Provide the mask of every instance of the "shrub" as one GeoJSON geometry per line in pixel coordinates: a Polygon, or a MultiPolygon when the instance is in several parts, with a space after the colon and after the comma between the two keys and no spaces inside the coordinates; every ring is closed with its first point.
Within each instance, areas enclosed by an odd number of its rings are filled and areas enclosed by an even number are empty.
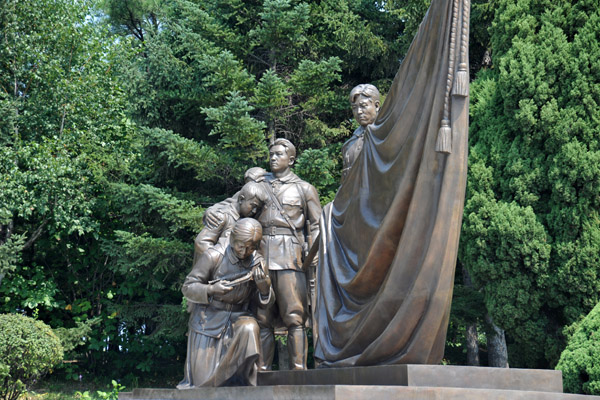
{"type": "Polygon", "coordinates": [[[27,388],[31,384],[52,369],[63,358],[63,349],[60,341],[49,326],[41,322],[25,316],[13,314],[1,314],[0,319],[0,398],[4,400],[16,400],[27,388]]]}
{"type": "Polygon", "coordinates": [[[562,353],[556,369],[562,370],[564,386],[565,391],[573,393],[600,394],[600,304],[599,302],[585,318],[574,327],[574,331],[568,342],[567,346],[562,353]]]}

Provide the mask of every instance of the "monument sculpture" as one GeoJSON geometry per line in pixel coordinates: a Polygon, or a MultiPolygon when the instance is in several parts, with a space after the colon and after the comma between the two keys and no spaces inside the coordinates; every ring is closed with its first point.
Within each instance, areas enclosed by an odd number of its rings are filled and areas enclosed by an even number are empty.
{"type": "Polygon", "coordinates": [[[364,129],[361,150],[348,152],[348,166],[342,184],[331,206],[325,208],[320,224],[317,300],[315,311],[318,333],[315,355],[321,366],[337,367],[394,364],[437,364],[442,360],[450,308],[466,181],[468,118],[468,0],[434,0],[393,82],[386,99],[373,122],[364,129]]]}
{"type": "MultiPolygon", "coordinates": [[[[236,379],[252,385],[256,364],[262,369],[271,369],[275,345],[273,328],[279,317],[287,329],[291,369],[306,369],[307,342],[304,328],[307,317],[307,287],[302,255],[318,236],[318,247],[317,290],[314,309],[315,360],[321,367],[339,367],[393,364],[438,364],[442,359],[450,307],[466,180],[468,121],[468,0],[434,0],[380,108],[379,91],[372,85],[359,85],[351,91],[350,98],[354,115],[360,126],[342,148],[344,165],[342,183],[334,200],[322,212],[316,190],[290,171],[296,156],[296,149],[287,139],[277,139],[270,147],[270,174],[258,169],[246,175],[248,195],[241,193],[207,210],[205,221],[212,231],[208,248],[195,264],[184,285],[184,294],[196,307],[190,319],[190,337],[185,379],[180,386],[202,384],[223,385],[236,379]],[[259,251],[265,260],[265,268],[257,268],[258,255],[240,254],[235,257],[223,256],[234,253],[231,245],[224,250],[223,239],[215,241],[241,213],[256,216],[263,233],[259,251]],[[254,319],[246,314],[250,292],[246,289],[234,301],[226,283],[219,284],[218,271],[232,269],[235,261],[238,269],[250,268],[259,292],[254,319]],[[205,332],[235,335],[242,313],[252,334],[227,350],[218,362],[213,349],[222,340],[205,332]],[[229,320],[215,310],[215,317],[207,318],[207,312],[214,303],[220,307],[234,307],[229,320]],[[193,371],[201,366],[208,371],[195,380],[193,371]],[[200,362],[197,355],[203,352],[211,356],[200,362]],[[260,335],[260,345],[255,344],[257,329],[260,335]],[[251,199],[257,200],[247,206],[240,207],[251,199]]],[[[229,241],[239,238],[235,232],[243,218],[234,228],[229,241]]],[[[245,279],[240,285],[250,285],[245,279]]]]}
{"type": "Polygon", "coordinates": [[[303,253],[318,235],[318,222],[322,211],[316,189],[310,184],[302,180],[290,170],[296,158],[296,150],[293,144],[285,139],[277,139],[270,147],[270,173],[266,175],[263,183],[268,193],[268,200],[263,210],[257,218],[263,227],[263,238],[260,248],[260,252],[266,260],[276,298],[274,305],[258,310],[257,318],[260,326],[264,362],[261,368],[267,370],[271,368],[275,349],[274,326],[278,316],[288,331],[287,341],[290,358],[290,369],[306,369],[307,343],[305,328],[307,317],[307,290],[306,275],[303,269],[303,253]]]}
{"type": "Polygon", "coordinates": [[[226,231],[223,227],[237,215],[235,211],[241,209],[242,201],[257,200],[252,203],[252,213],[262,225],[263,235],[259,251],[265,259],[275,294],[276,303],[256,310],[256,317],[259,323],[263,355],[262,370],[270,370],[273,362],[275,347],[274,327],[282,324],[287,330],[290,369],[306,369],[308,343],[305,328],[308,313],[307,300],[307,279],[303,262],[305,254],[318,235],[318,222],[322,211],[316,189],[293,173],[290,168],[295,163],[296,151],[295,147],[288,139],[277,139],[270,147],[270,173],[256,167],[250,169],[245,173],[246,185],[232,197],[209,208],[205,214],[205,222],[207,226],[196,239],[197,248],[201,250],[217,242],[216,237],[226,231]]]}
{"type": "Polygon", "coordinates": [[[219,243],[209,248],[200,256],[183,284],[182,291],[191,306],[189,323],[187,355],[184,371],[184,380],[177,386],[178,390],[206,386],[241,385],[256,385],[258,368],[261,363],[260,334],[258,323],[249,310],[253,306],[259,309],[269,307],[275,300],[270,279],[262,258],[256,251],[262,237],[262,227],[255,219],[245,218],[235,222],[227,246],[219,243]]]}
{"type": "Polygon", "coordinates": [[[353,114],[355,119],[360,125],[355,131],[349,140],[345,142],[342,148],[343,169],[342,170],[342,181],[345,179],[358,155],[361,151],[364,143],[364,136],[369,125],[373,124],[375,120],[380,107],[380,94],[378,90],[374,85],[368,84],[360,84],[352,89],[349,96],[353,114]]]}

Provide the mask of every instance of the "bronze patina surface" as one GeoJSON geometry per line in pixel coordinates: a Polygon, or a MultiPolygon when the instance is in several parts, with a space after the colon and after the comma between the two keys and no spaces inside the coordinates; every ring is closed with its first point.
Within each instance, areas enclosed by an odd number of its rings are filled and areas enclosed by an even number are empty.
{"type": "Polygon", "coordinates": [[[219,241],[223,246],[227,246],[229,240],[229,236],[237,220],[241,218],[249,218],[253,217],[262,210],[267,197],[263,187],[258,183],[251,181],[244,185],[240,191],[233,197],[215,205],[212,209],[213,223],[205,223],[205,226],[195,239],[194,258],[195,262],[207,249],[214,247],[219,241]]]}
{"type": "Polygon", "coordinates": [[[308,343],[305,328],[308,311],[307,306],[307,287],[306,276],[303,266],[303,252],[318,236],[321,207],[316,189],[310,184],[302,180],[291,171],[296,155],[296,150],[292,143],[285,139],[277,139],[270,147],[270,173],[265,175],[263,185],[269,194],[264,208],[258,217],[263,229],[263,239],[259,250],[265,259],[272,281],[276,299],[275,305],[257,311],[257,316],[261,329],[261,338],[264,362],[260,368],[271,369],[275,347],[274,328],[279,318],[287,329],[287,340],[290,369],[306,369],[308,343]]]}
{"type": "Polygon", "coordinates": [[[468,93],[462,90],[451,97],[453,77],[457,68],[467,65],[466,52],[469,24],[463,24],[464,0],[434,0],[396,76],[385,101],[372,124],[362,126],[362,150],[352,152],[353,160],[333,203],[325,208],[321,221],[316,317],[318,329],[315,357],[325,366],[335,367],[398,364],[438,364],[442,359],[448,322],[464,199],[467,167],[468,93]]]}
{"type": "Polygon", "coordinates": [[[364,135],[368,126],[374,123],[380,107],[380,94],[378,90],[374,85],[368,84],[360,84],[352,89],[349,97],[354,117],[360,126],[356,129],[351,138],[346,141],[342,148],[343,169],[342,170],[342,181],[347,177],[354,162],[358,157],[362,149],[364,142],[364,135]]]}
{"type": "Polygon", "coordinates": [[[249,311],[252,301],[259,308],[265,308],[274,302],[274,296],[269,277],[261,256],[255,251],[262,237],[260,224],[255,219],[245,218],[236,222],[229,237],[227,246],[217,245],[208,249],[200,256],[183,284],[182,291],[190,306],[187,354],[184,370],[184,378],[177,388],[190,390],[197,387],[231,385],[256,385],[257,373],[261,354],[258,322],[249,311]],[[240,279],[250,275],[254,279],[240,279]]]}
{"type": "MultiPolygon", "coordinates": [[[[289,369],[306,369],[307,353],[308,346],[305,328],[307,317],[307,295],[306,267],[303,262],[305,251],[315,240],[318,235],[321,207],[316,189],[293,173],[291,168],[295,161],[296,153],[295,146],[287,139],[277,139],[270,145],[270,173],[256,167],[249,169],[245,174],[246,185],[232,197],[209,208],[205,214],[205,223],[207,227],[196,238],[196,255],[220,241],[227,240],[228,229],[239,216],[254,216],[260,223],[263,229],[263,237],[259,250],[264,259],[271,278],[276,300],[274,304],[253,309],[261,329],[261,368],[267,370],[271,368],[275,351],[274,328],[283,326],[287,332],[287,346],[289,353],[289,369]]],[[[313,270],[316,264],[316,258],[313,264],[307,266],[313,270]]]]}

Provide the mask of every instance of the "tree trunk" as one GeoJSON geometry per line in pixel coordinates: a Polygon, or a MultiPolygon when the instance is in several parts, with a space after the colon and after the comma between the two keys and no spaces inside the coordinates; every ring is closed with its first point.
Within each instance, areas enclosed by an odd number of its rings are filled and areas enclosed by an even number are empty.
{"type": "Polygon", "coordinates": [[[467,360],[467,365],[474,366],[480,366],[479,352],[478,339],[477,324],[475,323],[467,325],[465,337],[466,335],[467,360]]]}
{"type": "MultiPolygon", "coordinates": [[[[276,139],[275,124],[275,119],[274,115],[269,116],[268,129],[269,140],[270,146],[273,146],[276,139]]],[[[276,56],[274,50],[270,50],[269,53],[270,69],[275,73],[277,72],[276,67],[276,56]]]]}
{"type": "Polygon", "coordinates": [[[504,330],[503,330],[495,324],[489,314],[486,314],[486,321],[492,329],[492,332],[487,336],[488,358],[488,365],[491,367],[509,368],[507,349],[504,330]]]}
{"type": "Polygon", "coordinates": [[[16,142],[19,138],[19,116],[18,101],[19,97],[18,84],[18,80],[15,72],[14,84],[14,88],[15,114],[15,118],[13,123],[14,137],[14,138],[16,142]]]}
{"type": "Polygon", "coordinates": [[[14,221],[11,219],[8,224],[4,225],[0,225],[0,245],[2,245],[9,241],[12,235],[12,234],[14,227],[14,221]]]}
{"type": "MultiPolygon", "coordinates": [[[[465,336],[466,340],[467,356],[467,365],[474,366],[480,366],[479,348],[478,337],[477,325],[476,321],[475,321],[467,325],[465,336]]],[[[467,269],[462,265],[462,270],[463,282],[464,286],[471,288],[473,287],[472,281],[469,273],[467,269]]]]}
{"type": "Polygon", "coordinates": [[[272,117],[268,125],[268,131],[270,146],[274,146],[273,145],[276,139],[274,121],[272,117]]]}
{"type": "MultiPolygon", "coordinates": [[[[14,223],[12,219],[11,219],[7,225],[0,225],[0,246],[4,245],[11,237],[13,229],[14,229],[14,223]]],[[[2,281],[6,273],[2,270],[0,273],[0,287],[2,282],[2,281]]]]}

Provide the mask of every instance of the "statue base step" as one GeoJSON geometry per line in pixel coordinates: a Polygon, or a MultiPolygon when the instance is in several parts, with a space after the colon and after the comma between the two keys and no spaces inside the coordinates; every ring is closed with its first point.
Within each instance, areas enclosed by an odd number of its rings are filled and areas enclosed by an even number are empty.
{"type": "Polygon", "coordinates": [[[484,389],[433,387],[377,386],[347,385],[327,385],[306,386],[288,385],[283,386],[204,388],[186,390],[168,389],[136,389],[132,392],[123,392],[119,394],[119,400],[164,400],[168,399],[185,400],[222,400],[226,399],[263,400],[298,400],[302,399],[319,400],[387,400],[392,399],[415,400],[549,400],[585,400],[600,399],[600,396],[589,396],[548,392],[484,389]]]}
{"type": "Polygon", "coordinates": [[[561,371],[457,366],[427,365],[391,365],[385,366],[321,369],[302,371],[276,371],[259,373],[258,386],[249,387],[196,388],[187,390],[167,389],[135,389],[131,392],[123,392],[118,395],[120,400],[192,400],[199,399],[208,400],[225,399],[266,400],[312,399],[317,400],[373,400],[397,398],[412,400],[422,399],[435,400],[472,400],[476,399],[503,400],[600,400],[600,396],[590,396],[567,394],[562,394],[562,375],[561,371]]]}
{"type": "Polygon", "coordinates": [[[405,364],[407,365],[394,365],[363,367],[339,368],[328,368],[299,371],[283,371],[261,372],[258,377],[258,386],[297,385],[370,385],[393,386],[441,387],[519,390],[563,393],[561,371],[553,370],[518,369],[462,366],[405,364]]]}

